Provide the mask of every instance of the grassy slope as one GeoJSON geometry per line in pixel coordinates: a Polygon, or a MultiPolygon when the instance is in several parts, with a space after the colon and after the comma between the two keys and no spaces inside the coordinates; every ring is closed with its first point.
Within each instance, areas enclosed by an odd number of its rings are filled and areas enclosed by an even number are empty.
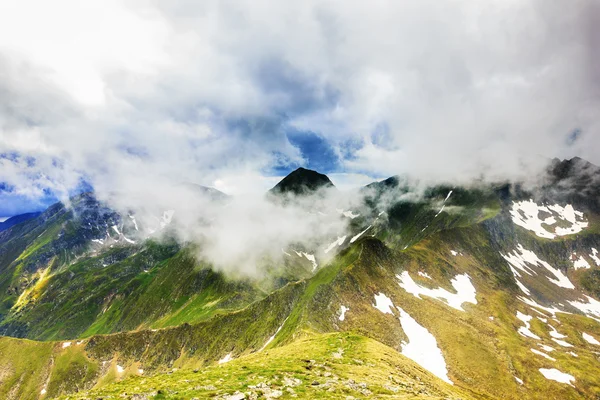
{"type": "Polygon", "coordinates": [[[150,326],[157,328],[197,322],[208,319],[215,314],[233,311],[265,296],[261,291],[247,282],[233,282],[193,259],[185,249],[175,254],[176,248],[150,243],[142,248],[135,249],[118,247],[104,252],[95,257],[90,257],[49,274],[34,274],[29,287],[23,290],[20,300],[5,317],[0,326],[10,334],[45,340],[52,340],[91,336],[95,334],[131,330],[150,326]],[[113,259],[122,261],[109,262],[113,259]]]}
{"type": "MultiPolygon", "coordinates": [[[[94,337],[85,344],[83,356],[73,347],[71,356],[62,358],[64,365],[49,388],[54,394],[77,386],[86,389],[99,379],[103,385],[121,378],[115,373],[117,363],[127,368],[125,375],[134,374],[138,367],[156,374],[172,367],[188,369],[201,367],[230,353],[235,357],[247,355],[260,348],[285,320],[284,326],[267,349],[270,354],[279,350],[276,346],[304,341],[308,332],[351,331],[377,340],[398,351],[402,340],[406,340],[396,315],[384,315],[372,307],[374,294],[381,292],[386,294],[435,336],[449,366],[449,375],[458,387],[471,390],[474,396],[504,398],[592,398],[599,395],[598,361],[593,348],[580,338],[583,330],[600,338],[600,325],[585,317],[559,315],[560,329],[576,347],[579,357],[575,358],[549,340],[548,327],[537,320],[532,321],[532,329],[557,351],[551,353],[556,362],[544,360],[529,351],[536,343],[517,335],[517,328],[523,324],[515,318],[516,311],[534,314],[514,297],[519,294],[507,264],[500,256],[520,243],[553,264],[568,267],[564,257],[598,242],[598,237],[588,234],[552,241],[540,239],[502,222],[502,215],[484,223],[465,227],[470,219],[455,219],[443,213],[433,220],[443,231],[428,236],[404,251],[392,251],[377,239],[364,238],[348,248],[329,265],[321,268],[313,278],[286,288],[237,312],[211,310],[212,304],[221,298],[210,289],[191,296],[171,296],[160,289],[171,284],[183,288],[188,279],[180,280],[174,268],[157,267],[144,276],[150,297],[127,296],[140,312],[149,300],[153,310],[164,308],[168,312],[153,322],[153,328],[189,321],[201,323],[156,331],[145,331],[94,337]],[[467,313],[452,309],[439,300],[427,298],[418,299],[398,287],[395,274],[407,269],[416,281],[425,286],[446,288],[451,291],[450,279],[460,273],[469,273],[477,290],[479,304],[465,306],[467,313]],[[537,370],[542,367],[555,367],[576,376],[575,388],[545,380],[537,370]],[[61,379],[74,375],[68,365],[76,365],[76,383],[60,386],[61,379]],[[337,320],[341,304],[351,307],[344,322],[337,320]],[[434,278],[432,282],[418,277],[417,271],[425,271],[434,278]],[[450,255],[451,248],[464,254],[456,258],[450,255]],[[525,385],[519,386],[512,376],[523,378],[525,385]],[[165,306],[162,299],[172,302],[165,306]]],[[[170,380],[172,374],[153,378],[151,387],[158,389],[155,382],[163,380],[170,382],[163,392],[179,391],[184,384],[170,380]]],[[[246,376],[224,370],[232,379],[223,384],[227,390],[245,389],[235,381],[246,376]]],[[[117,318],[127,314],[124,301],[113,305],[117,318]]],[[[550,298],[552,286],[539,287],[541,294],[550,298]]],[[[99,327],[116,326],[114,320],[99,322],[99,327]]],[[[486,220],[492,213],[484,213],[474,217],[486,220]]],[[[421,227],[408,225],[403,234],[421,227]]],[[[382,234],[396,248],[397,240],[382,234]]],[[[571,277],[580,277],[582,272],[568,271],[571,277]]],[[[103,331],[93,326],[87,334],[103,331]]],[[[209,288],[220,286],[213,281],[209,288]]],[[[428,210],[424,215],[433,219],[428,210]]]]}
{"type": "Polygon", "coordinates": [[[71,399],[88,399],[92,398],[117,399],[125,392],[129,396],[140,395],[162,399],[208,398],[241,392],[251,395],[279,391],[283,394],[281,398],[307,398],[344,399],[348,396],[362,397],[421,399],[471,399],[468,393],[445,383],[432,376],[417,365],[390,348],[365,337],[348,333],[332,333],[319,335],[306,334],[288,345],[247,355],[221,365],[215,364],[196,371],[184,370],[152,377],[132,376],[110,385],[82,394],[63,397],[71,399]]]}

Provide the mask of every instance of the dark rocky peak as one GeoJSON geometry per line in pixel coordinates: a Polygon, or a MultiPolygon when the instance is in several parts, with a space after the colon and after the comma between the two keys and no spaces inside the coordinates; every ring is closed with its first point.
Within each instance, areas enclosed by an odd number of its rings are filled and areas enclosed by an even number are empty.
{"type": "Polygon", "coordinates": [[[298,168],[285,177],[274,187],[270,191],[271,194],[284,194],[305,195],[312,194],[323,188],[331,188],[335,187],[329,178],[325,175],[315,171],[303,168],[298,168]]]}

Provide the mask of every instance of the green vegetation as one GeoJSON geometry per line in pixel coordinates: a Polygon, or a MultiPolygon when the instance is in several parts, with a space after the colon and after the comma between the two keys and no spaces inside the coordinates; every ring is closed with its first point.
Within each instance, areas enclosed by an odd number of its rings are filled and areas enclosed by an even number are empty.
{"type": "Polygon", "coordinates": [[[248,398],[276,396],[283,398],[305,398],[344,399],[350,396],[361,398],[367,397],[386,398],[428,399],[467,399],[474,398],[466,392],[432,377],[413,362],[400,355],[394,350],[368,338],[348,333],[313,335],[307,333],[301,338],[287,345],[266,351],[247,355],[224,364],[210,366],[197,370],[181,370],[155,376],[131,376],[113,384],[81,394],[64,396],[64,399],[87,399],[91,398],[118,399],[125,393],[133,399],[136,395],[157,399],[175,399],[208,398],[246,392],[248,398]]]}

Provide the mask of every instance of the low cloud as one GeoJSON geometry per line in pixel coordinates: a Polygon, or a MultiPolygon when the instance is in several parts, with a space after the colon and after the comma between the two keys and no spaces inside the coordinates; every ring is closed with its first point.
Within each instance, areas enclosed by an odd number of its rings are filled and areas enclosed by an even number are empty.
{"type": "MultiPolygon", "coordinates": [[[[257,211],[231,205],[234,217],[244,219],[249,247],[295,240],[295,235],[310,232],[312,220],[302,221],[304,214],[288,210],[266,210],[259,194],[274,183],[272,176],[300,165],[335,165],[336,179],[345,187],[364,184],[367,180],[405,173],[421,181],[462,183],[474,180],[524,179],[533,175],[553,157],[580,156],[598,164],[600,87],[598,81],[599,5],[578,0],[566,7],[544,1],[417,1],[335,2],[209,1],[203,2],[105,1],[82,6],[80,2],[63,0],[44,6],[23,1],[1,11],[0,24],[0,181],[12,188],[14,195],[34,198],[50,191],[64,201],[83,181],[91,184],[99,195],[116,208],[136,206],[141,210],[158,210],[175,199],[174,185],[189,181],[240,196],[257,211]],[[291,218],[287,232],[272,231],[265,225],[262,237],[254,215],[291,218]],[[321,144],[335,163],[318,163],[319,153],[309,153],[298,145],[303,132],[321,144]]],[[[243,243],[223,218],[223,235],[243,243]]],[[[214,248],[225,251],[221,242],[214,248]]]]}

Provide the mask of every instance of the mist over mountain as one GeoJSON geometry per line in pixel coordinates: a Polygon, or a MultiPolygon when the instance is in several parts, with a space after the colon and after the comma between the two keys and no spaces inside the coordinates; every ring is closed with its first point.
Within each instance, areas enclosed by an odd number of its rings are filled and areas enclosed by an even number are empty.
{"type": "Polygon", "coordinates": [[[303,1],[126,1],[24,0],[0,6],[0,399],[141,400],[378,399],[559,400],[600,399],[600,58],[600,6],[592,1],[503,0],[303,1]]]}

